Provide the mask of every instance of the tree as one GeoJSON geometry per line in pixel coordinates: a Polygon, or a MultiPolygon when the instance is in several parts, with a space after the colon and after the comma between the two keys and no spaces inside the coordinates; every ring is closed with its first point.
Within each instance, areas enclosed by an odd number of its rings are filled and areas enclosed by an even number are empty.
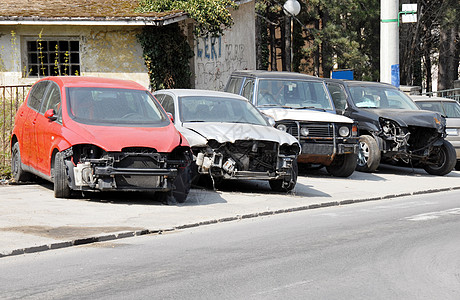
{"type": "Polygon", "coordinates": [[[456,0],[418,0],[418,21],[414,24],[403,24],[400,29],[400,50],[401,82],[408,85],[424,86],[427,92],[432,90],[432,72],[433,66],[438,67],[438,90],[453,88],[453,80],[458,79],[459,55],[459,27],[460,21],[459,14],[459,10],[460,3],[456,0]]]}
{"type": "MultiPolygon", "coordinates": [[[[378,41],[379,19],[379,4],[378,0],[361,1],[357,0],[309,0],[308,3],[300,0],[302,8],[294,23],[293,60],[294,70],[320,76],[329,77],[332,69],[336,65],[340,68],[349,68],[355,70],[355,78],[360,79],[377,80],[379,67],[379,46],[378,41]]],[[[283,61],[283,54],[286,50],[283,41],[283,27],[285,23],[280,1],[258,0],[256,7],[261,26],[266,26],[260,32],[267,34],[267,38],[260,39],[269,50],[269,69],[276,70],[285,69],[280,67],[278,61],[283,61]]]]}

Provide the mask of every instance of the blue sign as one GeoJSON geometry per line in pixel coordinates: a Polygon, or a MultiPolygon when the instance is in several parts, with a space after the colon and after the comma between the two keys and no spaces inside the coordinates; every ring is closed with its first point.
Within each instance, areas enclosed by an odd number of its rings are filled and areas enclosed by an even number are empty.
{"type": "Polygon", "coordinates": [[[336,79],[342,79],[353,80],[354,78],[353,70],[337,70],[331,72],[331,78],[336,79]]]}
{"type": "Polygon", "coordinates": [[[394,64],[396,65],[391,65],[391,84],[399,88],[400,86],[400,68],[399,64],[394,64]]]}

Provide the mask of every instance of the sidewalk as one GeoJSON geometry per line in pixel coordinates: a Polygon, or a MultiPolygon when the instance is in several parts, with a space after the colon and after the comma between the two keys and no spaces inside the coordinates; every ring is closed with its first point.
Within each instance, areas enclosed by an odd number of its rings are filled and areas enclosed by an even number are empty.
{"type": "Polygon", "coordinates": [[[267,182],[261,181],[247,181],[229,182],[220,190],[192,189],[186,203],[168,206],[152,200],[152,194],[115,193],[95,194],[99,198],[54,199],[52,184],[0,185],[0,257],[41,251],[139,235],[158,233],[209,224],[301,210],[348,204],[365,201],[378,200],[387,200],[395,197],[460,189],[460,171],[455,171],[443,177],[429,175],[424,171],[384,166],[376,173],[371,174],[356,172],[348,179],[329,177],[323,170],[308,174],[300,174],[294,194],[272,193],[267,182]]]}

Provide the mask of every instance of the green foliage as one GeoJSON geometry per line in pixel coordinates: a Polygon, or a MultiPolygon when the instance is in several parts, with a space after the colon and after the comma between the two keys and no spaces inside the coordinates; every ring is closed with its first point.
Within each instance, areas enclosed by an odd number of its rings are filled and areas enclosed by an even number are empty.
{"type": "Polygon", "coordinates": [[[193,52],[188,43],[186,38],[178,24],[175,23],[170,25],[157,27],[155,26],[145,26],[142,31],[137,37],[143,48],[145,63],[148,69],[151,87],[154,90],[168,88],[191,88],[191,74],[189,60],[193,56],[193,52]]]}
{"type": "MultiPolygon", "coordinates": [[[[293,70],[325,77],[329,77],[329,72],[336,64],[339,69],[353,69],[355,73],[355,78],[360,79],[377,80],[379,75],[379,5],[380,1],[376,0],[298,0],[301,4],[301,11],[294,22],[293,57],[293,70]]],[[[269,31],[270,25],[282,31],[284,13],[281,6],[285,1],[271,0],[256,0],[256,12],[260,18],[266,19],[266,30],[269,31]]],[[[275,47],[282,51],[282,41],[275,41],[275,47]]],[[[265,41],[268,47],[270,43],[270,36],[265,41]]]]}
{"type": "Polygon", "coordinates": [[[235,9],[238,7],[232,0],[140,0],[139,5],[138,12],[161,12],[177,10],[185,11],[189,16],[197,22],[195,29],[196,36],[205,36],[209,35],[216,36],[222,35],[223,31],[233,25],[233,19],[228,8],[231,7],[235,9]]]}

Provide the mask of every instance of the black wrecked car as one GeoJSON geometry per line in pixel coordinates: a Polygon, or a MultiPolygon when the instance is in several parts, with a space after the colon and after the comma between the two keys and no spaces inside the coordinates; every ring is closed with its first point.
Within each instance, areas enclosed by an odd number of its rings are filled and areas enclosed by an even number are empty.
{"type": "Polygon", "coordinates": [[[446,175],[456,166],[456,152],[451,143],[446,140],[446,119],[438,113],[419,109],[417,105],[404,93],[397,88],[389,84],[372,82],[327,79],[327,85],[336,107],[338,113],[349,117],[358,122],[360,134],[360,152],[358,156],[357,171],[372,172],[376,170],[381,162],[398,163],[407,164],[414,167],[420,167],[430,174],[435,175],[446,175]]]}

